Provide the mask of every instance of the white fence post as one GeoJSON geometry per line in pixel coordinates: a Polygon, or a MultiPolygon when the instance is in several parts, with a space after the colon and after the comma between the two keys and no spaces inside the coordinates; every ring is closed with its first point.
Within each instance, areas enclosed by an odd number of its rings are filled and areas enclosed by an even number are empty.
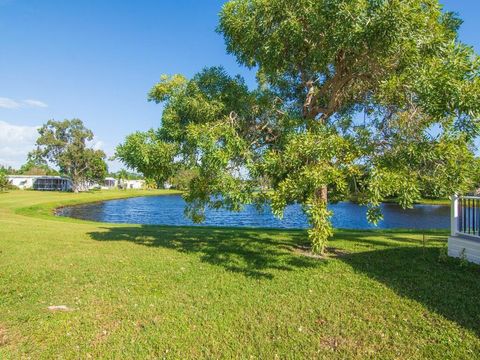
{"type": "Polygon", "coordinates": [[[455,236],[457,235],[458,227],[458,215],[459,217],[458,210],[458,206],[459,198],[456,194],[452,196],[451,201],[451,236],[455,236]]]}

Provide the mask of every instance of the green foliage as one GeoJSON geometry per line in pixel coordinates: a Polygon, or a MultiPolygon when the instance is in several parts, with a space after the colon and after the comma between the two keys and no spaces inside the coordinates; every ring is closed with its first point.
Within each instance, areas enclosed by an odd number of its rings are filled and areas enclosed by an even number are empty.
{"type": "Polygon", "coordinates": [[[1,168],[0,166],[0,192],[2,192],[8,190],[15,190],[19,188],[15,186],[8,180],[8,175],[12,175],[15,174],[15,170],[10,167],[7,168],[2,166],[1,168]]]}
{"type": "Polygon", "coordinates": [[[138,132],[128,136],[124,143],[117,147],[115,156],[130,168],[135,170],[141,173],[145,176],[153,179],[158,183],[162,183],[168,179],[173,172],[172,165],[177,147],[175,144],[166,143],[161,141],[157,132],[152,130],[145,133],[138,132]]]}
{"type": "Polygon", "coordinates": [[[324,251],[329,237],[333,236],[333,231],[330,219],[332,212],[327,209],[327,202],[314,198],[307,202],[305,212],[307,215],[312,228],[307,231],[312,245],[312,252],[322,254],[324,251]]]}
{"type": "Polygon", "coordinates": [[[145,189],[150,190],[160,189],[157,183],[154,179],[148,178],[146,179],[145,180],[145,189]]]}
{"type": "Polygon", "coordinates": [[[6,175],[14,175],[18,173],[19,172],[12,167],[10,166],[7,167],[2,165],[1,167],[0,165],[0,173],[2,173],[6,175]]]}
{"type": "Polygon", "coordinates": [[[121,169],[120,171],[114,172],[108,174],[109,177],[112,177],[116,179],[127,180],[140,180],[144,178],[142,175],[132,172],[130,172],[124,169],[121,169]]]}
{"type": "Polygon", "coordinates": [[[129,174],[126,169],[122,169],[116,173],[116,178],[120,181],[124,180],[128,180],[129,178],[129,174]]]}
{"type": "Polygon", "coordinates": [[[187,190],[189,187],[190,183],[194,178],[198,176],[198,171],[189,169],[185,169],[177,171],[175,175],[168,179],[168,183],[171,185],[172,189],[181,190],[187,190]]]}
{"type": "Polygon", "coordinates": [[[162,75],[159,83],[155,85],[153,89],[149,92],[149,100],[154,101],[161,102],[169,100],[171,96],[179,91],[186,85],[187,79],[181,75],[177,74],[172,76],[162,75]]]}
{"type": "MultiPolygon", "coordinates": [[[[143,176],[136,173],[130,172],[124,169],[122,169],[114,173],[110,173],[109,176],[114,178],[117,180],[117,184],[118,188],[122,189],[126,189],[127,185],[126,181],[129,180],[137,180],[144,179],[144,177],[143,176]]],[[[155,189],[158,187],[154,187],[150,186],[149,188],[151,189],[155,189]]]]}
{"type": "Polygon", "coordinates": [[[89,148],[87,143],[93,140],[93,132],[85,127],[82,121],[78,119],[59,121],[50,120],[39,129],[39,137],[36,142],[37,148],[29,154],[29,158],[37,164],[42,164],[45,166],[49,163],[55,164],[59,169],[61,173],[71,177],[73,189],[76,192],[88,188],[89,183],[102,182],[107,173],[107,166],[105,162],[106,154],[102,151],[89,148]]]}
{"type": "Polygon", "coordinates": [[[117,149],[117,155],[124,163],[148,176],[168,178],[184,168],[195,172],[184,195],[188,205],[186,212],[194,221],[203,221],[206,207],[238,211],[246,204],[262,205],[268,202],[277,216],[281,216],[286,204],[301,203],[313,226],[309,234],[315,252],[322,252],[331,231],[327,201],[334,202],[355,197],[368,206],[367,220],[375,223],[381,220],[380,203],[385,197],[396,197],[404,208],[409,207],[423,195],[444,197],[469,190],[475,183],[474,139],[478,133],[480,108],[480,61],[471,48],[458,41],[457,30],[461,22],[454,14],[442,12],[437,0],[386,1],[382,0],[232,0],[225,4],[220,15],[219,32],[225,36],[227,48],[245,66],[258,68],[258,89],[249,90],[242,78],[229,76],[221,67],[206,68],[189,80],[180,75],[164,76],[149,94],[149,100],[164,104],[161,129],[133,134],[117,149]]]}
{"type": "Polygon", "coordinates": [[[459,256],[460,262],[460,266],[463,267],[468,267],[469,265],[469,264],[466,253],[466,249],[464,248],[463,248],[460,253],[459,256]]]}
{"type": "Polygon", "coordinates": [[[442,263],[444,263],[448,262],[449,258],[448,253],[448,245],[446,244],[439,249],[438,261],[442,263]]]}
{"type": "Polygon", "coordinates": [[[44,163],[37,163],[31,159],[28,162],[21,166],[21,168],[16,172],[20,175],[60,175],[60,173],[54,169],[53,169],[46,164],[44,163]]]}
{"type": "Polygon", "coordinates": [[[9,184],[9,182],[5,173],[0,171],[0,191],[3,191],[7,189],[9,184]]]}

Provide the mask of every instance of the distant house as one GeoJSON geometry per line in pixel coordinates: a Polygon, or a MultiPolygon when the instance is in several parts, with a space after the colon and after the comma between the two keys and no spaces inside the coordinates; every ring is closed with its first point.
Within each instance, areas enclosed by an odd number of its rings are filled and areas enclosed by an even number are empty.
{"type": "Polygon", "coordinates": [[[122,186],[127,189],[143,189],[145,186],[145,180],[141,180],[140,179],[136,180],[122,180],[122,186]]]}
{"type": "Polygon", "coordinates": [[[72,184],[71,180],[67,177],[59,176],[35,175],[7,175],[7,178],[10,183],[11,184],[21,189],[30,189],[42,191],[70,191],[72,188],[72,184]]]}
{"type": "Polygon", "coordinates": [[[102,183],[93,183],[88,186],[89,189],[98,189],[107,190],[116,188],[129,189],[145,189],[145,180],[139,180],[141,179],[133,180],[118,180],[112,177],[106,177],[102,183]]]}
{"type": "Polygon", "coordinates": [[[115,178],[111,177],[108,177],[104,179],[103,187],[102,185],[101,188],[104,189],[111,189],[117,187],[118,183],[118,182],[115,178]]]}

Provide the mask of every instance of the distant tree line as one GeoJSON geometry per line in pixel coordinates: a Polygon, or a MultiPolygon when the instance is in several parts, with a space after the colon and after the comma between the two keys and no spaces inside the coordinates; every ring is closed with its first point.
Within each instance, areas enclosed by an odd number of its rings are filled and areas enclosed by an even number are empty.
{"type": "Polygon", "coordinates": [[[112,172],[108,173],[108,177],[125,180],[143,180],[144,178],[145,177],[141,174],[130,172],[124,169],[122,169],[116,172],[112,172]]]}
{"type": "Polygon", "coordinates": [[[3,166],[0,167],[0,171],[7,175],[49,175],[47,176],[62,175],[58,171],[52,168],[46,164],[38,164],[31,160],[29,160],[18,169],[16,169],[10,166],[7,167],[3,166]]]}

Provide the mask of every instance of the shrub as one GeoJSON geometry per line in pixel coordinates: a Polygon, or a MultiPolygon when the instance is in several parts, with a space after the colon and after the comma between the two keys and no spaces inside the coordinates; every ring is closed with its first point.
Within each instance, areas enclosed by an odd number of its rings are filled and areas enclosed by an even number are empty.
{"type": "Polygon", "coordinates": [[[0,191],[4,191],[8,189],[10,184],[7,177],[4,173],[0,172],[0,191]]]}

